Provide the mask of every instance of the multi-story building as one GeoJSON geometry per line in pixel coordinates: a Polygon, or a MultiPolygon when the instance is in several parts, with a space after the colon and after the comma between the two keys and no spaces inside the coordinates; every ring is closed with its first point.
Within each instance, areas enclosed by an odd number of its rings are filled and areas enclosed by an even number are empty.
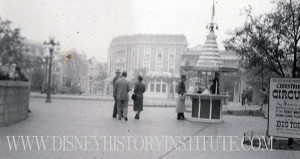
{"type": "Polygon", "coordinates": [[[147,85],[147,90],[145,96],[161,98],[167,98],[174,97],[175,84],[179,77],[180,70],[181,56],[184,50],[186,50],[188,44],[185,35],[155,35],[139,34],[137,35],[132,35],[122,36],[116,37],[111,41],[108,53],[108,66],[110,76],[114,76],[114,73],[116,69],[127,71],[129,75],[128,79],[133,79],[137,72],[144,72],[144,78],[147,85]]]}

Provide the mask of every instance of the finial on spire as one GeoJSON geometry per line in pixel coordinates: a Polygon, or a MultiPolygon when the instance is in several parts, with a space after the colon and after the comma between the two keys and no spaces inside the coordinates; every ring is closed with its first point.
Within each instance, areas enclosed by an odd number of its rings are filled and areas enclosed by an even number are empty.
{"type": "Polygon", "coordinates": [[[206,29],[208,29],[213,32],[215,28],[218,30],[218,26],[217,23],[214,23],[212,22],[207,24],[206,29]]]}
{"type": "Polygon", "coordinates": [[[211,21],[206,27],[206,29],[208,29],[212,32],[214,32],[214,28],[216,28],[218,31],[218,27],[217,23],[214,22],[215,10],[215,0],[213,0],[212,14],[211,21]]]}

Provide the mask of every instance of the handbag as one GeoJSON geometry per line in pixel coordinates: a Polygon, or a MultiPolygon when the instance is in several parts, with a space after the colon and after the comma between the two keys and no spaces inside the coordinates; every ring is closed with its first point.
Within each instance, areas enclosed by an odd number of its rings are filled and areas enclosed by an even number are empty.
{"type": "Polygon", "coordinates": [[[131,98],[133,99],[131,100],[136,100],[137,96],[136,94],[132,94],[131,98]]]}

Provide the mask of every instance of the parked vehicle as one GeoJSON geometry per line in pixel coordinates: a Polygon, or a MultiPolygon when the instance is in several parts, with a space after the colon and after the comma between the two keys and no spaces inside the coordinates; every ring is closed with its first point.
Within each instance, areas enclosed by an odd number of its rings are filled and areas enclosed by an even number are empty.
{"type": "MultiPolygon", "coordinates": [[[[58,91],[57,90],[57,86],[56,85],[52,85],[51,88],[51,94],[55,95],[55,93],[56,95],[58,91]]],[[[41,94],[46,93],[47,93],[48,85],[46,84],[44,84],[42,88],[41,94]]]]}
{"type": "Polygon", "coordinates": [[[66,86],[62,86],[58,88],[60,89],[57,91],[61,94],[71,94],[71,88],[66,86]]]}
{"type": "Polygon", "coordinates": [[[85,92],[81,90],[81,87],[79,83],[72,83],[74,84],[70,84],[72,85],[68,87],[69,86],[63,86],[59,87],[58,92],[62,94],[78,94],[80,95],[84,93],[85,92]]]}
{"type": "Polygon", "coordinates": [[[79,94],[80,95],[84,93],[84,91],[82,91],[80,85],[76,84],[75,84],[71,86],[71,94],[79,94]]]}

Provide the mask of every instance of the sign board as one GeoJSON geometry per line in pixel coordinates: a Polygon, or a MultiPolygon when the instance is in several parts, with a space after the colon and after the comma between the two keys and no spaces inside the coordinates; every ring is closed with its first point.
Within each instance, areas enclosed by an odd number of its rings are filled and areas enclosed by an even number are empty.
{"type": "Polygon", "coordinates": [[[300,78],[270,78],[269,93],[269,104],[268,127],[268,132],[269,136],[273,136],[291,138],[300,138],[300,78]]]}

